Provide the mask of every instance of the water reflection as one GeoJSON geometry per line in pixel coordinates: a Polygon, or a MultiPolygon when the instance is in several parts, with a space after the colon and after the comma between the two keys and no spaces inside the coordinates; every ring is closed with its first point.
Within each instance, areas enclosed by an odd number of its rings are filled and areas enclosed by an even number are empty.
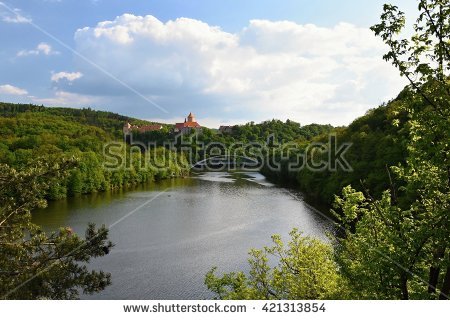
{"type": "Polygon", "coordinates": [[[250,248],[258,248],[270,244],[270,236],[276,233],[286,237],[291,228],[296,227],[309,235],[324,239],[329,223],[308,208],[302,200],[291,195],[286,189],[275,187],[258,173],[202,173],[186,179],[179,179],[149,184],[135,189],[91,195],[50,203],[48,208],[33,213],[34,222],[43,225],[45,229],[51,230],[63,226],[70,226],[77,232],[83,232],[88,222],[110,225],[153,198],[157,197],[110,230],[111,240],[117,245],[108,256],[93,261],[91,267],[113,273],[113,285],[100,294],[85,298],[104,299],[202,299],[210,297],[203,283],[205,273],[213,266],[219,266],[221,271],[247,270],[247,253],[250,248]]]}

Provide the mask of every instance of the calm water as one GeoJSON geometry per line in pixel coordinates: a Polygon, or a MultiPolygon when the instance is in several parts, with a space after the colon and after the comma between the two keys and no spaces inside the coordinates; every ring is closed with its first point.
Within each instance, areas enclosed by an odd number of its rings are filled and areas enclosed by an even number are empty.
{"type": "Polygon", "coordinates": [[[214,266],[218,266],[221,273],[248,269],[247,261],[249,248],[260,248],[271,243],[270,238],[271,234],[281,234],[284,238],[292,228],[297,227],[308,235],[325,239],[325,232],[331,224],[307,207],[299,195],[295,195],[285,189],[273,186],[259,173],[204,173],[193,177],[150,184],[128,192],[106,193],[80,197],[51,203],[48,208],[34,213],[34,221],[49,231],[63,226],[70,226],[77,232],[84,234],[84,229],[89,222],[111,226],[110,237],[115,246],[109,255],[92,261],[91,267],[112,273],[113,284],[102,293],[84,298],[93,299],[203,299],[212,297],[203,284],[205,274],[214,266]]]}

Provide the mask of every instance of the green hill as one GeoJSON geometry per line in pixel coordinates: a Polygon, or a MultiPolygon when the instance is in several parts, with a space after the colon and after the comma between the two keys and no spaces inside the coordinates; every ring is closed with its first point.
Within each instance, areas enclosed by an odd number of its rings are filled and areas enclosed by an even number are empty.
{"type": "MultiPolygon", "coordinates": [[[[69,158],[74,157],[79,160],[79,164],[68,179],[52,187],[48,198],[55,199],[77,194],[103,191],[141,183],[154,179],[174,176],[185,175],[186,171],[181,166],[173,165],[167,168],[158,169],[151,167],[141,168],[138,164],[145,156],[140,154],[133,154],[133,158],[126,161],[134,161],[129,169],[123,169],[113,172],[104,169],[103,147],[107,142],[116,141],[122,143],[123,139],[122,127],[125,122],[131,122],[135,124],[149,124],[150,122],[135,119],[108,112],[96,111],[89,109],[49,108],[41,106],[4,103],[0,103],[0,162],[15,168],[21,168],[26,166],[37,159],[45,158],[49,161],[55,161],[59,158],[69,158]]],[[[161,150],[160,156],[169,151],[161,150]]],[[[128,147],[123,144],[122,147],[125,151],[128,147]]]]}
{"type": "MultiPolygon", "coordinates": [[[[368,111],[364,116],[354,120],[347,128],[338,128],[332,131],[336,134],[338,144],[345,143],[353,144],[344,156],[354,171],[347,172],[338,167],[337,171],[326,170],[322,171],[313,171],[306,169],[299,172],[289,172],[287,169],[289,161],[285,161],[280,172],[274,172],[264,168],[264,173],[276,180],[286,183],[294,184],[312,200],[318,203],[330,205],[334,199],[334,195],[340,194],[342,188],[350,184],[358,189],[367,188],[377,197],[385,190],[389,188],[389,167],[405,162],[407,154],[406,145],[408,132],[406,127],[407,117],[400,109],[401,105],[409,95],[406,89],[398,97],[387,104],[368,111]]],[[[328,144],[328,135],[324,134],[312,140],[328,144]]],[[[323,160],[328,160],[326,153],[323,160]]],[[[305,151],[306,145],[304,144],[302,151],[305,151]]]]}

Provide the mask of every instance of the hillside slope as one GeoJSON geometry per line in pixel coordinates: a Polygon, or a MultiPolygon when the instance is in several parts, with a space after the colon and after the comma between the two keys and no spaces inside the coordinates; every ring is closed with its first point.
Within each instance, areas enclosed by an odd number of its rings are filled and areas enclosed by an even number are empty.
{"type": "MultiPolygon", "coordinates": [[[[368,111],[364,116],[354,120],[347,128],[337,128],[334,132],[337,137],[337,144],[350,143],[353,144],[344,156],[352,168],[352,172],[346,172],[339,167],[336,171],[325,170],[320,172],[310,170],[306,168],[299,172],[291,172],[287,171],[288,163],[283,163],[281,172],[274,172],[267,169],[263,170],[265,174],[280,182],[294,184],[314,202],[330,205],[334,199],[334,195],[339,195],[343,187],[350,185],[358,189],[367,188],[375,196],[379,196],[382,192],[390,187],[389,168],[405,162],[407,154],[406,143],[408,138],[407,117],[400,107],[409,97],[409,92],[405,89],[398,97],[387,104],[368,111]]],[[[328,144],[328,135],[324,134],[312,140],[328,144]]],[[[328,161],[328,152],[323,160],[328,161]]]]}
{"type": "MultiPolygon", "coordinates": [[[[55,161],[60,158],[78,158],[78,167],[73,170],[68,178],[51,188],[48,198],[53,199],[63,198],[69,195],[83,194],[119,188],[123,186],[139,184],[151,180],[183,175],[187,174],[187,170],[181,164],[185,163],[182,159],[166,168],[157,168],[149,166],[143,168],[138,165],[144,158],[144,154],[134,153],[130,158],[126,145],[122,143],[123,139],[122,129],[124,122],[130,122],[144,124],[148,122],[127,117],[112,113],[88,109],[48,108],[41,106],[0,103],[0,164],[16,168],[24,167],[37,160],[55,161]],[[126,163],[130,163],[130,168],[113,171],[109,171],[104,168],[105,158],[103,154],[103,148],[106,142],[116,141],[122,144],[123,154],[127,154],[126,163]]],[[[170,151],[162,150],[156,154],[161,157],[170,151]]],[[[174,154],[175,159],[183,156],[174,154]]]]}

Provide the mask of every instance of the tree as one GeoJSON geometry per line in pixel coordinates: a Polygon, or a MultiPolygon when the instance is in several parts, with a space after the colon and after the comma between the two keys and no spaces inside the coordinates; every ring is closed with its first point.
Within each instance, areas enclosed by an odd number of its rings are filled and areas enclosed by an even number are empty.
{"type": "Polygon", "coordinates": [[[351,297],[357,299],[426,299],[434,297],[427,292],[427,284],[424,275],[426,274],[427,262],[433,249],[432,244],[433,228],[439,227],[432,224],[438,221],[426,222],[419,218],[423,213],[417,208],[413,207],[406,209],[394,204],[390,191],[385,191],[381,199],[374,199],[367,193],[359,192],[350,187],[345,187],[342,198],[337,197],[335,205],[342,210],[341,214],[337,215],[344,232],[343,238],[336,242],[335,247],[336,260],[344,277],[348,280],[352,293],[351,297]],[[427,225],[430,229],[423,227],[427,225]]]}
{"type": "Polygon", "coordinates": [[[68,194],[71,195],[81,194],[83,190],[83,186],[82,175],[79,169],[74,169],[70,174],[67,182],[68,194]]]}
{"type": "Polygon", "coordinates": [[[108,231],[104,226],[98,229],[92,224],[88,226],[84,240],[75,234],[70,228],[63,228],[48,235],[38,226],[31,222],[31,210],[47,205],[44,198],[50,186],[55,182],[65,177],[67,173],[76,163],[71,160],[62,160],[53,164],[46,161],[38,161],[26,169],[18,171],[4,164],[0,164],[0,299],[68,299],[77,298],[80,291],[86,294],[91,294],[102,290],[111,283],[110,274],[99,271],[89,271],[87,265],[91,258],[103,256],[109,253],[112,244],[108,239],[108,231]]]}
{"type": "Polygon", "coordinates": [[[335,299],[344,297],[346,285],[338,273],[337,267],[333,260],[332,247],[317,240],[304,236],[295,229],[290,233],[291,239],[286,247],[279,236],[272,236],[274,245],[263,250],[251,250],[249,261],[251,270],[248,277],[242,272],[225,274],[221,278],[215,275],[217,268],[213,268],[206,276],[205,283],[209,290],[217,294],[217,298],[234,300],[287,299],[291,300],[306,299],[335,299]],[[276,267],[271,267],[269,257],[275,258],[278,263],[276,267]]]}
{"type": "Polygon", "coordinates": [[[450,2],[446,0],[420,0],[418,7],[420,15],[413,27],[415,32],[411,39],[397,39],[405,26],[405,15],[394,5],[385,5],[380,23],[372,27],[376,35],[381,37],[391,50],[383,58],[391,62],[410,83],[409,89],[412,93],[402,106],[409,116],[408,127],[409,131],[408,154],[406,165],[391,168],[397,178],[405,183],[405,187],[398,189],[392,179],[390,190],[386,191],[380,200],[374,199],[367,189],[359,193],[349,187],[344,190],[342,198],[337,198],[336,203],[342,212],[341,221],[347,228],[344,239],[337,245],[338,261],[343,271],[358,294],[373,298],[433,298],[448,299],[450,288],[450,148],[450,85],[449,81],[450,61],[450,2]]]}

